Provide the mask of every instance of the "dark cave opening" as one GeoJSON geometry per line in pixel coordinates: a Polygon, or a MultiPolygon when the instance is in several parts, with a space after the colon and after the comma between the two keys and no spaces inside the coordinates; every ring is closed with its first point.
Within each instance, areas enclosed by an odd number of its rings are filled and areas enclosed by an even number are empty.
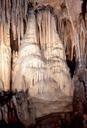
{"type": "Polygon", "coordinates": [[[12,29],[10,27],[10,45],[12,52],[14,51],[18,51],[18,44],[17,39],[14,40],[12,29]]]}
{"type": "Polygon", "coordinates": [[[76,66],[76,62],[74,57],[72,61],[68,59],[66,60],[67,62],[68,68],[69,66],[71,78],[73,78],[74,73],[76,66]]]}

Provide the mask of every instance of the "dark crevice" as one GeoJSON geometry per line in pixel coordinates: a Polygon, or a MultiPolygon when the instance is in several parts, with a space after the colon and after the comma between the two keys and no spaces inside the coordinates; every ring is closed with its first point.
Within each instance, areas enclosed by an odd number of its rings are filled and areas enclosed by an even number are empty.
{"type": "Polygon", "coordinates": [[[87,12],[87,0],[82,0],[83,1],[82,4],[81,10],[82,8],[82,13],[84,21],[85,21],[85,15],[87,12]]]}
{"type": "Polygon", "coordinates": [[[12,52],[14,51],[18,51],[18,45],[17,38],[15,41],[13,38],[13,34],[11,28],[10,31],[10,44],[12,52]]]}
{"type": "Polygon", "coordinates": [[[76,68],[76,63],[75,58],[74,56],[73,60],[66,59],[68,67],[69,67],[70,71],[71,78],[73,78],[74,73],[76,68]]]}

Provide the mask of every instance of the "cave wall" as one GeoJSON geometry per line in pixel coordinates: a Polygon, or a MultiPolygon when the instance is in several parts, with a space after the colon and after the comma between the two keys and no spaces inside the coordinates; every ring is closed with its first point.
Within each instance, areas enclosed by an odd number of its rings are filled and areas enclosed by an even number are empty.
{"type": "Polygon", "coordinates": [[[82,5],[80,0],[75,1],[69,0],[59,0],[61,1],[53,0],[38,0],[34,1],[24,0],[16,0],[18,1],[12,0],[0,0],[0,78],[1,104],[0,108],[1,116],[5,121],[9,122],[9,108],[13,108],[15,110],[11,112],[23,123],[28,126],[38,118],[52,113],[67,112],[73,112],[73,97],[80,97],[82,103],[77,105],[77,98],[74,99],[74,107],[76,111],[80,110],[85,113],[83,109],[77,109],[78,105],[84,108],[86,101],[86,81],[87,53],[87,41],[86,37],[87,33],[87,25],[86,12],[83,12],[81,8],[82,5]],[[78,89],[78,87],[81,92],[81,86],[83,88],[81,93],[84,95],[79,96],[78,89]],[[71,76],[70,71],[75,70],[71,76]],[[73,70],[73,64],[75,64],[75,68],[73,70]],[[83,85],[77,86],[82,84],[83,81],[83,85]],[[83,18],[85,14],[85,19],[83,18]],[[83,78],[83,74],[85,74],[83,78]]]}

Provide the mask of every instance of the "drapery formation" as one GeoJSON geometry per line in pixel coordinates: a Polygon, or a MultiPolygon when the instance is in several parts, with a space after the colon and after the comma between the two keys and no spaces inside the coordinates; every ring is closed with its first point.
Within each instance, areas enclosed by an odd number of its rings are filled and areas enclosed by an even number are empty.
{"type": "Polygon", "coordinates": [[[44,12],[43,10],[37,15],[37,19],[35,17],[34,11],[30,10],[29,9],[29,13],[26,32],[21,42],[21,45],[19,49],[19,53],[18,58],[15,64],[14,69],[13,77],[14,77],[12,89],[15,90],[19,90],[17,91],[25,90],[25,92],[28,88],[29,93],[36,110],[36,116],[39,117],[48,114],[52,112],[62,112],[62,110],[67,111],[71,110],[71,106],[73,93],[73,89],[72,82],[70,77],[69,70],[66,63],[66,59],[64,50],[63,45],[57,33],[55,21],[55,17],[51,13],[49,8],[47,8],[44,12]],[[36,36],[36,20],[37,20],[38,26],[39,26],[38,30],[39,38],[40,41],[38,43],[36,36]],[[54,106],[56,107],[54,109],[53,105],[54,106]],[[46,106],[46,108],[43,107],[46,106]]]}

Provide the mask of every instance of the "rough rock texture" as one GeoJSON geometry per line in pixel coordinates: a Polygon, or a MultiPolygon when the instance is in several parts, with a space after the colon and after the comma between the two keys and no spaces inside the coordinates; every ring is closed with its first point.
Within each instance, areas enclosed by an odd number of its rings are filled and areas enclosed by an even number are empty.
{"type": "MultiPolygon", "coordinates": [[[[13,107],[11,108],[15,109],[17,116],[17,117],[20,121],[21,122],[25,125],[24,126],[28,127],[30,125],[33,123],[34,125],[35,118],[34,113],[33,106],[31,106],[31,101],[29,101],[29,97],[27,93],[28,92],[19,91],[21,92],[17,92],[16,95],[14,95],[12,99],[13,107]]],[[[14,115],[14,112],[13,113],[14,115]]]]}
{"type": "MultiPolygon", "coordinates": [[[[79,114],[86,113],[86,93],[87,95],[86,88],[86,81],[87,53],[87,12],[86,7],[87,9],[86,3],[87,4],[86,0],[82,1],[78,0],[16,0],[0,0],[0,120],[4,120],[8,123],[12,122],[13,123],[19,121],[23,123],[27,127],[34,122],[36,118],[45,116],[54,113],[60,112],[64,113],[68,112],[72,112],[72,100],[74,104],[74,111],[79,114]],[[73,80],[70,75],[70,70],[74,75],[73,80]],[[76,68],[73,69],[76,71],[72,71],[72,67],[73,63],[76,68]],[[70,66],[68,67],[66,62],[68,62],[70,66]],[[73,100],[73,93],[74,91],[74,100],[73,100]],[[73,88],[73,81],[75,83],[73,88]],[[74,88],[75,86],[75,93],[74,88]]],[[[50,127],[50,125],[46,124],[46,127],[50,127]]],[[[83,120],[81,118],[81,123],[83,120]]],[[[44,125],[42,120],[42,124],[44,125]]]]}
{"type": "Polygon", "coordinates": [[[74,103],[73,101],[74,107],[74,111],[82,114],[87,114],[87,69],[83,67],[79,67],[81,68],[78,68],[75,74],[73,79],[74,81],[75,88],[74,97],[74,103]]]}

